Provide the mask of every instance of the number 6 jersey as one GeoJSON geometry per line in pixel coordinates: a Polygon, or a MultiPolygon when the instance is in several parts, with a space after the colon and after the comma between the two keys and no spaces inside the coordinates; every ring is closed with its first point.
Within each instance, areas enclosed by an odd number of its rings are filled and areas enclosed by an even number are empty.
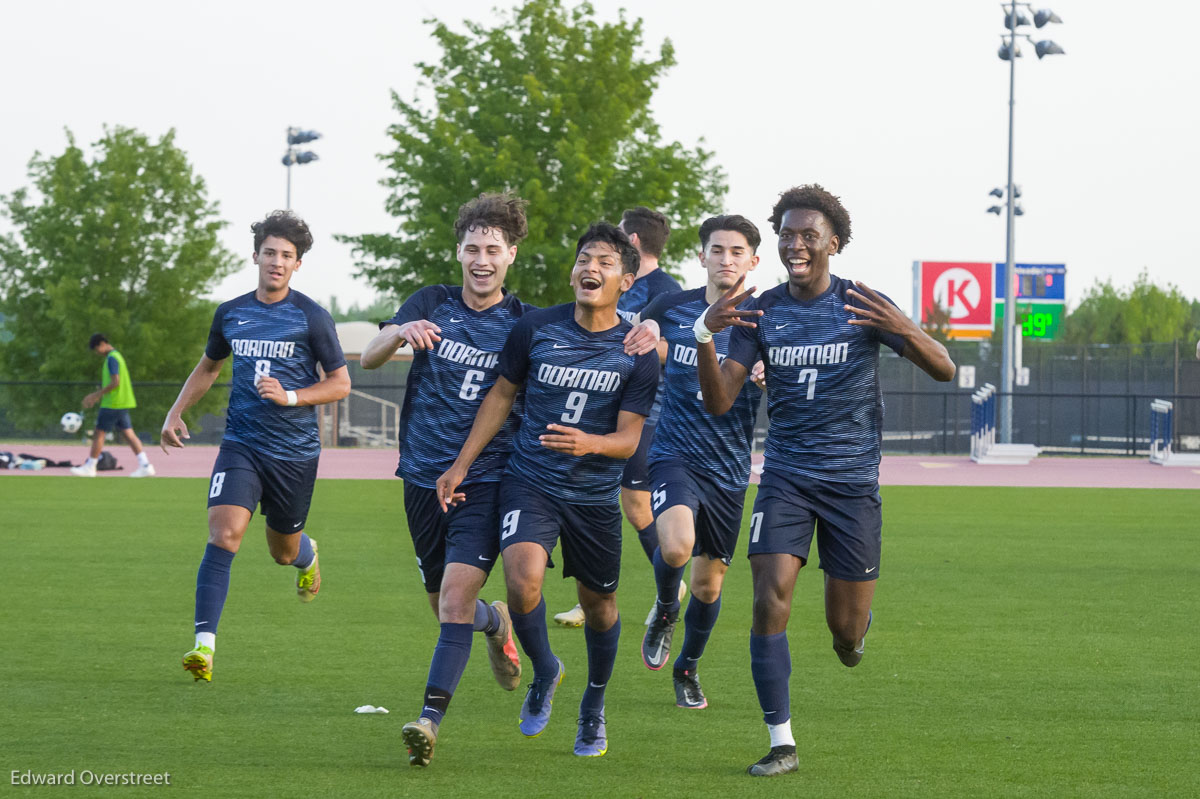
{"type": "Polygon", "coordinates": [[[658,357],[654,351],[640,356],[625,355],[623,341],[632,325],[621,319],[615,327],[599,332],[588,332],[574,321],[575,303],[569,303],[526,314],[512,331],[501,354],[499,373],[514,384],[525,386],[525,408],[508,469],[546,493],[574,504],[608,504],[616,501],[625,460],[593,454],[581,456],[569,455],[541,446],[539,438],[551,423],[576,428],[590,434],[605,435],[616,431],[620,410],[647,416],[651,410],[658,383],[658,357]]]}
{"type": "Polygon", "coordinates": [[[871,483],[878,480],[883,404],[878,378],[879,345],[883,343],[902,355],[905,339],[872,327],[847,324],[855,315],[843,307],[852,303],[845,292],[855,286],[849,281],[830,275],[831,285],[825,293],[805,303],[790,296],[786,282],[760,295],[756,306],[763,311],[756,328],[734,327],[727,356],[749,368],[761,358],[766,368],[769,426],[764,456],[766,468],[834,482],[871,483]]]}
{"type": "MultiPolygon", "coordinates": [[[[463,302],[461,286],[437,285],[424,287],[405,301],[393,317],[379,325],[402,325],[422,318],[441,328],[440,339],[432,350],[414,352],[403,401],[399,437],[400,456],[396,475],[415,485],[433,489],[439,476],[452,465],[471,430],[478,408],[496,380],[500,352],[512,328],[523,315],[534,308],[506,292],[500,302],[480,312],[470,308],[463,302]]],[[[489,443],[471,467],[463,484],[499,481],[510,452],[521,407],[519,398],[500,432],[489,443]]]]}

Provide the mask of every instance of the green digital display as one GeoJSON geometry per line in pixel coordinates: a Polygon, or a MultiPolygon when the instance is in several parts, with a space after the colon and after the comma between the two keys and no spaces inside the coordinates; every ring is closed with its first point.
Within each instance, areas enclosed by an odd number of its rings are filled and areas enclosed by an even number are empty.
{"type": "MultiPolygon", "coordinates": [[[[1044,340],[1054,340],[1057,336],[1063,314],[1063,303],[1030,303],[1018,301],[1016,309],[1016,320],[1022,331],[1023,337],[1044,340]]],[[[995,325],[997,330],[1002,329],[1004,303],[995,303],[995,325]]]]}

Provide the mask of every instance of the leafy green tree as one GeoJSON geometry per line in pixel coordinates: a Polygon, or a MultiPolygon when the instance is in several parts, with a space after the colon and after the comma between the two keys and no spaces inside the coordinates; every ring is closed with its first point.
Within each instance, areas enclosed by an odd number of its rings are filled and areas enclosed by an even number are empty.
{"type": "MultiPolygon", "coordinates": [[[[127,358],[136,390],[139,382],[170,381],[176,386],[137,391],[139,410],[134,429],[154,432],[201,353],[215,304],[201,298],[237,266],[235,256],[218,243],[217,203],[208,201],[204,180],[195,174],[184,152],[175,145],[173,130],[154,142],[134,129],[108,127],[89,158],[68,130],[66,151],[50,157],[35,153],[28,165],[29,186],[0,198],[0,212],[11,224],[12,232],[0,238],[0,313],[4,313],[6,337],[0,338],[0,373],[9,381],[99,381],[101,362],[86,349],[90,333],[102,331],[127,358]]],[[[77,387],[61,387],[52,393],[27,385],[7,392],[3,402],[8,421],[23,429],[37,429],[53,422],[63,411],[78,409],[83,392],[77,387]]],[[[223,392],[212,392],[194,413],[219,410],[223,392]]]]}
{"type": "Polygon", "coordinates": [[[641,204],[665,213],[674,227],[663,262],[671,267],[697,250],[696,232],[702,217],[722,210],[726,179],[708,151],[663,141],[649,104],[661,77],[675,62],[673,46],[665,40],[654,57],[642,55],[643,23],[623,16],[611,24],[598,22],[588,2],[567,10],[560,0],[531,0],[508,12],[495,28],[468,21],[462,34],[435,19],[427,21],[443,53],[439,62],[417,64],[422,80],[411,102],[391,94],[401,120],[388,130],[396,149],[381,156],[389,173],[381,182],[392,190],[385,209],[400,219],[397,233],[340,237],[354,246],[359,274],[385,294],[405,297],[428,283],[457,283],[461,278],[452,226],[459,205],[484,191],[510,190],[529,201],[529,232],[506,283],[528,301],[544,305],[570,300],[568,281],[577,238],[591,222],[604,218],[616,223],[623,209],[641,204]]]}
{"type": "Polygon", "coordinates": [[[1143,270],[1129,289],[1116,288],[1110,281],[1097,281],[1087,292],[1077,308],[1071,311],[1063,321],[1063,339],[1074,344],[1127,344],[1134,345],[1192,339],[1196,335],[1198,320],[1194,311],[1195,305],[1173,285],[1161,287],[1151,282],[1148,272],[1143,270]]]}

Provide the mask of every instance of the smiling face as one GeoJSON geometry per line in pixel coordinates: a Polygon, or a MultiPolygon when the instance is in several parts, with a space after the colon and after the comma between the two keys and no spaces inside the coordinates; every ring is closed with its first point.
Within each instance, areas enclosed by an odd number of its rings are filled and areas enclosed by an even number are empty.
{"type": "Polygon", "coordinates": [[[721,292],[727,291],[737,283],[738,279],[754,269],[759,264],[759,258],[742,233],[729,230],[716,230],[711,233],[704,250],[700,255],[700,261],[707,271],[709,285],[721,292]]]}
{"type": "Polygon", "coordinates": [[[590,241],[580,250],[571,274],[570,284],[574,288],[577,305],[595,309],[611,305],[614,309],[622,293],[630,288],[635,278],[634,274],[625,272],[620,255],[614,246],[605,241],[590,241]]]}
{"type": "Polygon", "coordinates": [[[462,266],[464,299],[467,303],[487,306],[499,301],[508,268],[515,260],[517,247],[506,242],[503,231],[499,228],[487,228],[475,227],[466,231],[456,250],[456,255],[462,266]]]}
{"type": "Polygon", "coordinates": [[[789,275],[789,293],[800,299],[810,299],[819,295],[829,287],[829,257],[838,251],[839,242],[828,219],[819,211],[801,208],[787,210],[781,218],[778,236],[778,250],[781,261],[789,275]]]}
{"type": "Polygon", "coordinates": [[[252,257],[259,271],[259,291],[271,296],[286,292],[292,275],[301,265],[295,245],[286,239],[274,236],[267,236],[252,257]]]}

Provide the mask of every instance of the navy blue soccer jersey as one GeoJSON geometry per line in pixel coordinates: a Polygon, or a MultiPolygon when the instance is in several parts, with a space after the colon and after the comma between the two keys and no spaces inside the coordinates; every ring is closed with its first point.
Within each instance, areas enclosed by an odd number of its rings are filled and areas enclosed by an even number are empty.
{"type": "MultiPolygon", "coordinates": [[[[716,417],[705,410],[701,396],[693,323],[708,307],[705,287],[659,297],[642,311],[642,319],[654,319],[660,325],[661,337],[668,345],[665,369],[665,396],[650,452],[650,459],[664,456],[682,459],[692,467],[712,476],[720,486],[733,490],[744,489],[749,482],[752,432],[762,391],[748,377],[729,412],[716,417]]],[[[732,327],[713,335],[719,361],[727,356],[732,327]]],[[[756,307],[752,299],[738,307],[746,309],[756,307]]]]}
{"type": "Polygon", "coordinates": [[[604,504],[616,502],[624,461],[595,454],[573,456],[541,446],[539,438],[551,423],[572,427],[603,436],[616,431],[620,410],[647,416],[650,412],[658,379],[658,359],[655,351],[637,357],[624,354],[623,339],[632,327],[624,321],[606,331],[589,332],[574,322],[575,303],[569,303],[526,314],[512,331],[501,354],[499,373],[515,385],[525,385],[525,407],[508,469],[551,495],[575,504],[604,504]]]}
{"type": "Polygon", "coordinates": [[[883,404],[878,377],[879,344],[883,343],[902,355],[905,339],[872,327],[847,324],[855,316],[843,307],[851,302],[846,293],[854,284],[832,275],[830,288],[817,298],[803,303],[790,295],[786,282],[760,295],[757,307],[764,312],[755,328],[735,327],[730,341],[728,357],[750,368],[760,358],[766,365],[769,423],[765,454],[766,468],[834,482],[872,483],[878,480],[883,404]]]}
{"type": "Polygon", "coordinates": [[[212,360],[221,360],[233,354],[232,382],[224,439],[250,446],[270,457],[287,461],[307,460],[318,457],[320,450],[316,408],[312,406],[281,406],[259,396],[256,386],[257,378],[268,376],[277,379],[285,391],[302,389],[319,382],[317,363],[328,373],[346,365],[332,316],[304,294],[292,289],[286,298],[274,304],[261,303],[252,292],[222,304],[216,310],[204,354],[212,360]]]}
{"type": "MultiPolygon", "coordinates": [[[[500,352],[517,321],[532,308],[506,292],[501,302],[479,312],[463,303],[461,286],[437,285],[423,288],[409,298],[393,317],[380,325],[402,325],[422,318],[437,325],[442,332],[434,350],[414,352],[401,413],[397,475],[416,485],[433,489],[439,476],[452,466],[472,427],[478,408],[495,382],[500,352]]],[[[521,409],[519,398],[503,427],[471,466],[464,483],[499,481],[508,458],[521,409]]]]}
{"type": "Polygon", "coordinates": [[[653,300],[662,295],[681,291],[682,287],[675,279],[659,268],[635,280],[630,289],[622,295],[618,302],[618,314],[627,321],[632,321],[633,317],[639,313],[653,300]]]}

